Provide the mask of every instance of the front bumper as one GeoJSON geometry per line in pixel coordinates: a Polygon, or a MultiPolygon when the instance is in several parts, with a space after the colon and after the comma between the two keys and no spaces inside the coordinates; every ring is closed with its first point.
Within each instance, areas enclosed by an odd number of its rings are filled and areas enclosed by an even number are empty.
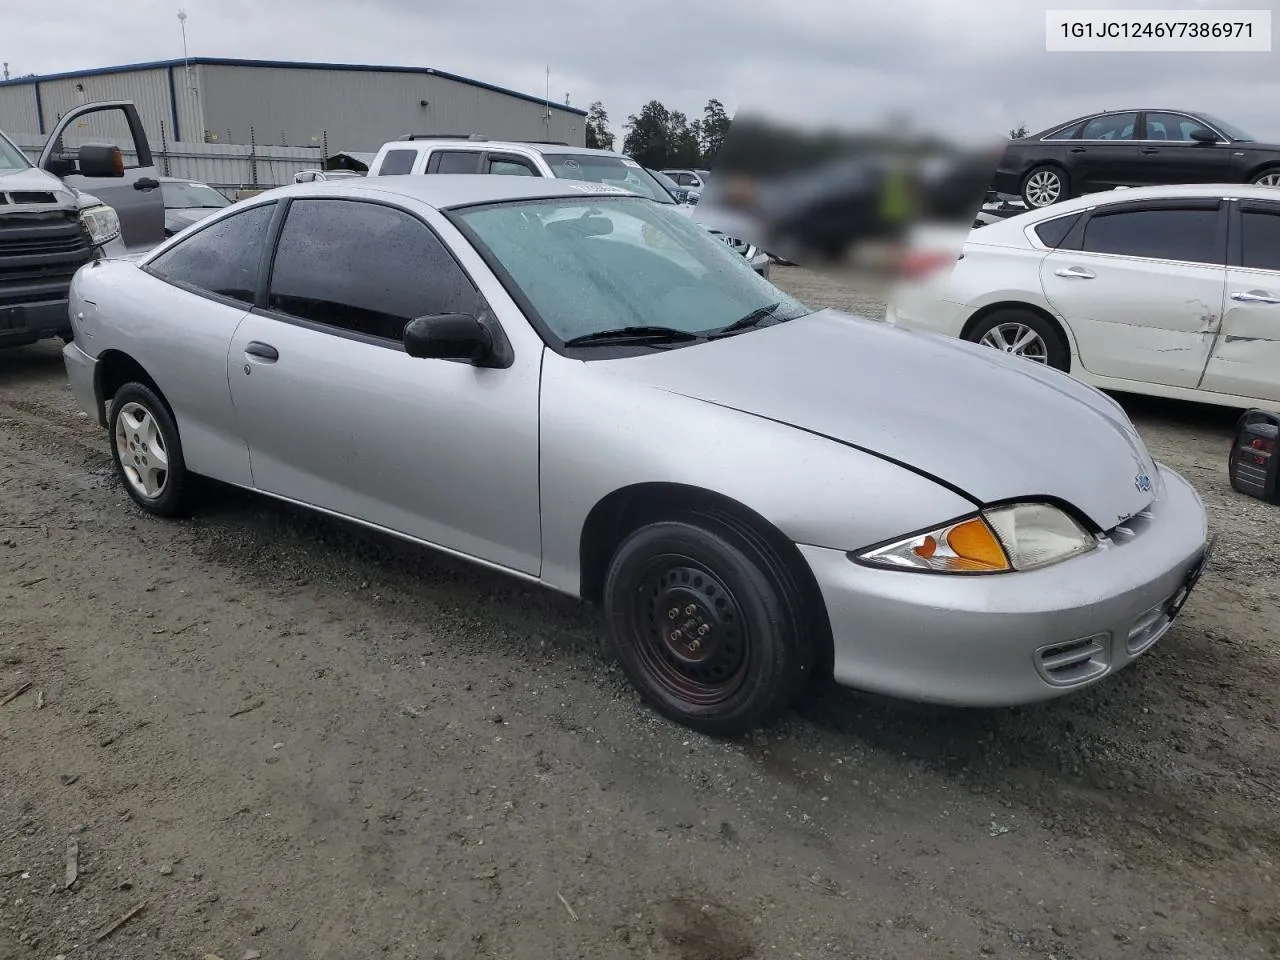
{"type": "Polygon", "coordinates": [[[753,270],[766,279],[770,277],[772,258],[766,253],[761,251],[754,254],[749,261],[753,270]]]}
{"type": "Polygon", "coordinates": [[[70,387],[79,407],[96,419],[100,426],[106,427],[105,413],[102,405],[99,401],[96,388],[96,371],[98,360],[84,352],[77,343],[73,341],[64,347],[62,353],[70,387]]]}
{"type": "Polygon", "coordinates": [[[27,304],[0,306],[0,347],[22,346],[55,336],[70,335],[71,329],[67,299],[63,298],[27,304]]]}
{"type": "Polygon", "coordinates": [[[1182,477],[1161,465],[1165,493],[1151,508],[1152,518],[1129,523],[1136,534],[1126,542],[1111,541],[1090,553],[1044,569],[1022,573],[969,577],[875,569],[855,563],[842,551],[805,546],[799,548],[815,574],[829,613],[835,645],[834,674],[840,684],[901,699],[959,706],[1000,707],[1047,700],[1089,685],[1127,666],[1157,642],[1182,608],[1169,609],[1199,566],[1207,547],[1206,515],[1198,494],[1182,477]]]}

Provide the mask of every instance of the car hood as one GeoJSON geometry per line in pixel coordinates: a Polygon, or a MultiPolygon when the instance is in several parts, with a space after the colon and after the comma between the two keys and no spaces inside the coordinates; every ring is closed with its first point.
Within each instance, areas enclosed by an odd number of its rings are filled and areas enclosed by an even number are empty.
{"type": "Polygon", "coordinates": [[[1032,362],[952,338],[901,329],[825,309],[799,319],[709,343],[600,364],[613,373],[655,388],[800,428],[858,448],[922,473],[982,504],[1032,497],[1067,502],[1104,531],[1146,508],[1159,493],[1159,472],[1128,417],[1114,401],[1083,383],[1032,362]]]}
{"type": "Polygon", "coordinates": [[[11,192],[53,192],[58,203],[74,206],[74,194],[67,185],[57,178],[46,172],[37,168],[27,168],[22,170],[12,171],[0,171],[0,191],[11,192]]]}
{"type": "Polygon", "coordinates": [[[1245,142],[1237,142],[1231,145],[1238,149],[1244,149],[1269,152],[1280,152],[1280,144],[1265,142],[1247,141],[1245,142]]]}

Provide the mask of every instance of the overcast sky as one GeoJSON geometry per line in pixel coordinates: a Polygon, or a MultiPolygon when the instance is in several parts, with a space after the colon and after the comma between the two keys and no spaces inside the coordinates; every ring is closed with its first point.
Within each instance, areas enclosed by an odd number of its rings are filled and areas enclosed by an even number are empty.
{"type": "MultiPolygon", "coordinates": [[[[1230,8],[1273,6],[1275,0],[1110,0],[1039,2],[1032,0],[786,0],[737,0],[723,4],[682,0],[483,0],[191,0],[186,5],[190,55],[430,66],[542,96],[549,63],[552,99],[582,107],[602,100],[616,130],[650,98],[695,116],[715,96],[733,113],[739,109],[811,123],[874,124],[895,113],[951,135],[968,131],[999,137],[1022,121],[1035,130],[1092,110],[1134,105],[1178,107],[1213,113],[1263,138],[1280,139],[1280,54],[1046,53],[1045,9],[1230,8]]],[[[183,53],[174,0],[61,0],[54,4],[0,0],[0,54],[14,76],[181,57],[183,53]]]]}

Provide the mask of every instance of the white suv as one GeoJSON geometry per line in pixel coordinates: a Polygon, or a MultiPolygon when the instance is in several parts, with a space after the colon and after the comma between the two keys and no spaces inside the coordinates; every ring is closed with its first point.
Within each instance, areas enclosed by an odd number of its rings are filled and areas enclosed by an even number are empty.
{"type": "Polygon", "coordinates": [[[677,203],[670,193],[635,160],[610,151],[546,142],[493,141],[477,136],[466,137],[426,135],[408,135],[383,145],[370,165],[368,176],[452,174],[488,174],[543,177],[604,183],[626,189],[659,203],[670,205],[701,224],[748,259],[753,269],[765,277],[769,276],[770,257],[752,244],[732,238],[698,218],[694,207],[677,203]]]}

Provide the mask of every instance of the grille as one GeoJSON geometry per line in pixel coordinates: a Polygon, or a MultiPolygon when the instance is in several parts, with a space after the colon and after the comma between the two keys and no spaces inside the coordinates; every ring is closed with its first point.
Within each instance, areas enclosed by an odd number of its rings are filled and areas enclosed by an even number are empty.
{"type": "Polygon", "coordinates": [[[1108,670],[1110,655],[1110,633],[1101,633],[1089,637],[1042,647],[1036,654],[1036,667],[1042,678],[1054,686],[1070,686],[1096,678],[1108,670]]]}
{"type": "Polygon", "coordinates": [[[56,197],[53,193],[44,191],[17,191],[19,192],[0,193],[0,205],[45,204],[52,204],[56,202],[56,197]]]}
{"type": "Polygon", "coordinates": [[[0,306],[65,298],[72,277],[79,267],[93,258],[92,244],[77,215],[62,211],[43,213],[12,214],[0,217],[0,306]]]}

